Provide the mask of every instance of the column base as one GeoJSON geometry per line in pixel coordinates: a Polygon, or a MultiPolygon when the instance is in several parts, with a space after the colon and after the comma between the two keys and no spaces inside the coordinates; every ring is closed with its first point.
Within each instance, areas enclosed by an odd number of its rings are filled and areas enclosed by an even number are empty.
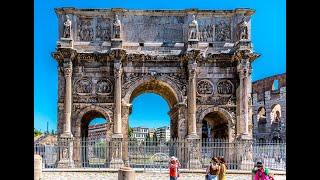
{"type": "Polygon", "coordinates": [[[112,159],[110,162],[110,168],[117,169],[121,169],[119,168],[124,167],[124,163],[122,159],[118,158],[114,158],[116,159],[112,159]]]}
{"type": "Polygon", "coordinates": [[[240,139],[245,140],[252,140],[252,138],[249,133],[243,133],[240,135],[240,139]]]}
{"type": "Polygon", "coordinates": [[[67,159],[64,159],[60,160],[57,164],[57,168],[74,168],[75,166],[74,161],[72,160],[67,159]]]}
{"type": "Polygon", "coordinates": [[[60,138],[73,138],[73,136],[71,132],[66,132],[68,133],[64,133],[60,135],[60,138]]]}
{"type": "Polygon", "coordinates": [[[185,137],[188,139],[192,139],[190,140],[195,139],[200,139],[200,137],[195,133],[190,133],[192,134],[189,134],[185,137]]]}
{"type": "Polygon", "coordinates": [[[122,139],[123,138],[123,134],[121,133],[115,133],[117,134],[113,134],[112,137],[114,139],[122,139]]]}
{"type": "Polygon", "coordinates": [[[133,169],[129,167],[121,167],[118,172],[118,180],[135,180],[136,178],[135,172],[134,169],[133,169]]]}

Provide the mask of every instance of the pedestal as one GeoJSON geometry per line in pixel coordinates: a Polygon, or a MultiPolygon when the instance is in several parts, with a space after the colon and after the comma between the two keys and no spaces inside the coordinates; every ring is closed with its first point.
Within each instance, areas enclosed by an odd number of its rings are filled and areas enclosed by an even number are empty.
{"type": "Polygon", "coordinates": [[[198,138],[187,138],[188,155],[187,168],[192,169],[197,169],[202,168],[202,165],[200,160],[201,156],[201,146],[200,139],[198,138]]]}
{"type": "Polygon", "coordinates": [[[59,168],[71,168],[75,167],[73,159],[73,137],[69,136],[63,134],[63,135],[60,136],[58,144],[59,150],[59,156],[57,166],[59,168]]]}
{"type": "Polygon", "coordinates": [[[73,40],[70,38],[60,38],[60,41],[58,41],[58,47],[65,48],[73,48],[73,40]]]}
{"type": "Polygon", "coordinates": [[[194,48],[198,48],[199,40],[195,39],[188,39],[187,49],[189,49],[189,50],[194,48]]]}
{"type": "Polygon", "coordinates": [[[114,38],[115,39],[111,39],[111,47],[114,48],[122,48],[122,39],[118,39],[114,38]]]}
{"type": "Polygon", "coordinates": [[[134,180],[136,179],[135,172],[132,168],[128,167],[121,167],[118,172],[118,180],[134,180]]]}
{"type": "Polygon", "coordinates": [[[124,139],[120,138],[116,138],[113,136],[111,144],[112,146],[112,155],[110,163],[110,168],[118,169],[122,167],[124,164],[122,157],[122,148],[123,144],[122,140],[124,139]]]}
{"type": "Polygon", "coordinates": [[[34,180],[40,180],[42,177],[42,157],[40,155],[36,155],[35,153],[34,158],[34,180]]]}
{"type": "Polygon", "coordinates": [[[247,136],[244,136],[248,139],[240,139],[237,148],[236,146],[237,152],[237,158],[239,169],[244,170],[252,169],[254,167],[253,156],[253,142],[251,138],[247,138],[247,136]]]}

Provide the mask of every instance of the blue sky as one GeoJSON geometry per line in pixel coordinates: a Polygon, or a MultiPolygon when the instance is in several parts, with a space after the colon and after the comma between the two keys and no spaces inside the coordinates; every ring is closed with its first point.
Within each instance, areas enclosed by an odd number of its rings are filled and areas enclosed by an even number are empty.
{"type": "MultiPolygon", "coordinates": [[[[57,64],[52,58],[50,54],[55,50],[57,38],[57,18],[54,12],[54,8],[59,7],[94,8],[114,8],[118,7],[132,9],[184,9],[188,8],[211,9],[222,9],[251,8],[257,10],[252,19],[252,39],[255,51],[263,55],[253,63],[253,71],[252,80],[258,80],[273,75],[286,72],[286,4],[285,0],[204,0],[165,0],[159,1],[137,0],[35,0],[34,2],[34,58],[34,127],[42,130],[46,130],[47,122],[49,122],[49,130],[56,129],[57,123],[57,64]]],[[[164,99],[158,95],[150,94],[143,94],[134,99],[133,104],[133,111],[129,119],[130,126],[137,126],[141,125],[152,126],[170,125],[167,113],[169,108],[164,99]]]]}

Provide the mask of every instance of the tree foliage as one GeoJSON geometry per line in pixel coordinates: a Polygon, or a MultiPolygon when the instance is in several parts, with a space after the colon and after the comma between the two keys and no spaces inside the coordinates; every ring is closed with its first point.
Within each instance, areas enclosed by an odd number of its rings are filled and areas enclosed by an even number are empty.
{"type": "Polygon", "coordinates": [[[44,133],[40,132],[42,131],[36,129],[35,127],[34,129],[34,137],[38,136],[44,133]]]}

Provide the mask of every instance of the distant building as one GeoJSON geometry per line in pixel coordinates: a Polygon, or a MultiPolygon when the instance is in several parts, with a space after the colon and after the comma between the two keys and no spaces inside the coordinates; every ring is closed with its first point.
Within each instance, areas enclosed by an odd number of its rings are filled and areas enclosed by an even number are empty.
{"type": "Polygon", "coordinates": [[[107,123],[102,123],[104,124],[90,125],[89,124],[88,131],[88,139],[89,141],[92,140],[106,139],[107,137],[107,123]]]}
{"type": "Polygon", "coordinates": [[[162,141],[166,141],[166,142],[170,140],[170,127],[166,126],[162,127],[156,129],[156,133],[157,139],[162,141]]]}
{"type": "Polygon", "coordinates": [[[150,127],[149,132],[148,134],[151,139],[153,139],[155,137],[155,133],[156,129],[152,128],[151,129],[150,127]]]}
{"type": "Polygon", "coordinates": [[[255,140],[262,141],[270,141],[274,140],[281,141],[286,141],[286,74],[284,73],[263,79],[253,82],[252,86],[253,98],[253,118],[252,116],[253,124],[253,136],[255,140]]]}
{"type": "Polygon", "coordinates": [[[149,128],[139,127],[136,127],[132,128],[133,130],[131,138],[135,139],[139,141],[144,141],[149,133],[149,128]]]}

